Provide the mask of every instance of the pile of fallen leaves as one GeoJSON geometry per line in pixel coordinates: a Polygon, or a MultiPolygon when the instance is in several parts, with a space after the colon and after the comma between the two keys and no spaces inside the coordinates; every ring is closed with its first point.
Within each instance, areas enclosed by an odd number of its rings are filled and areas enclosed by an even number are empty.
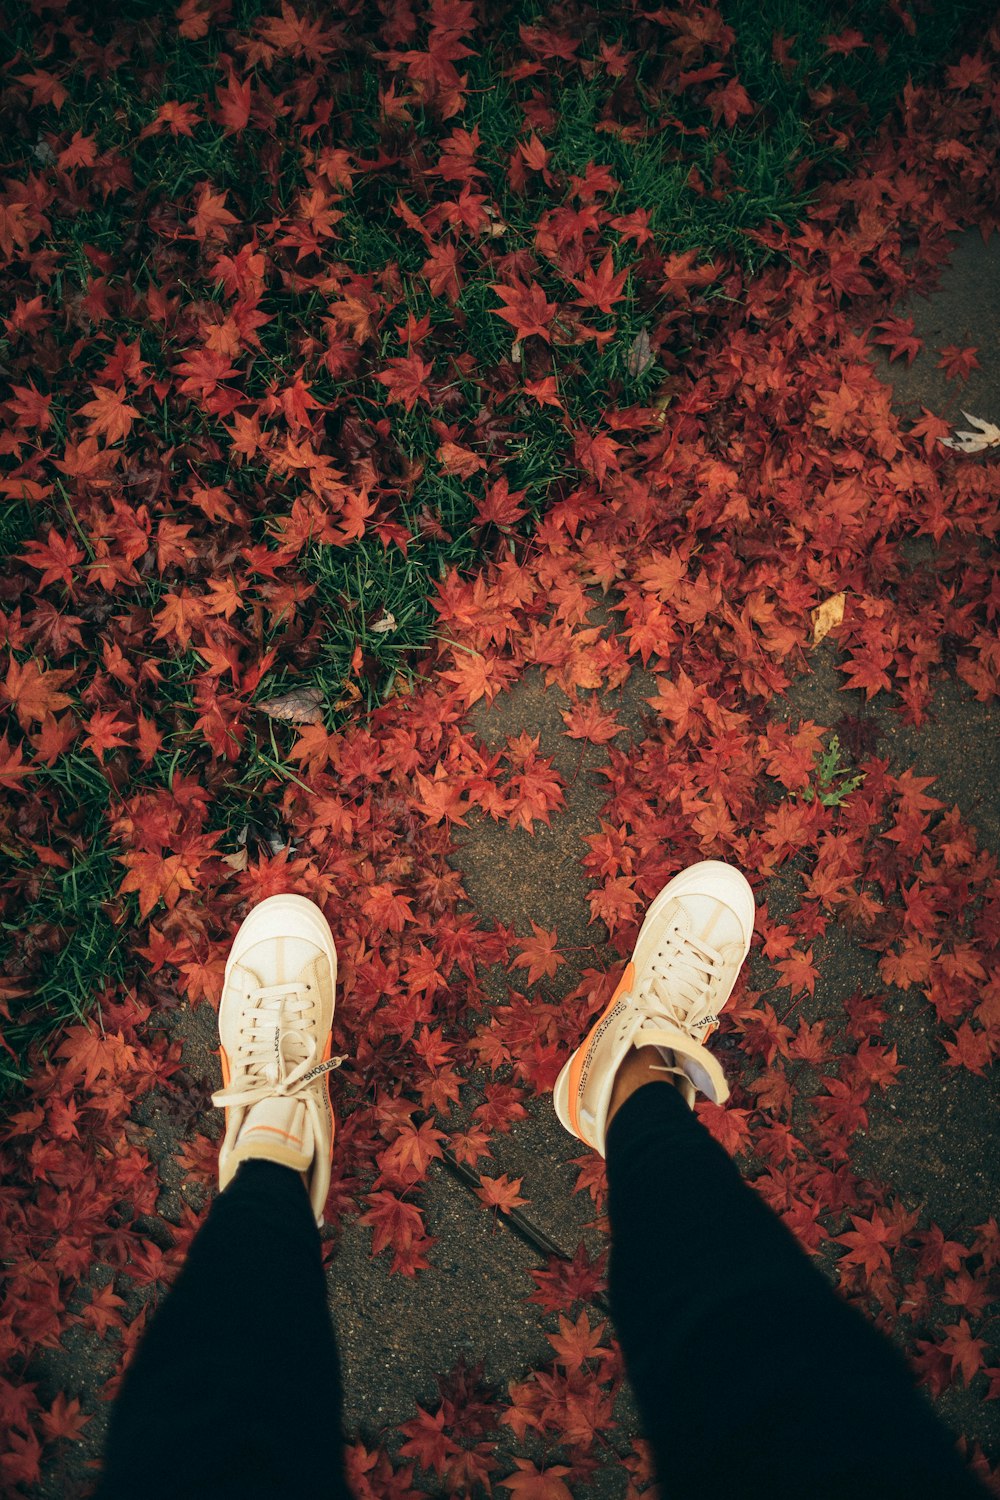
{"type": "MultiPolygon", "coordinates": [[[[817,794],[825,726],[788,722],[774,702],[808,665],[817,609],[844,596],[829,635],[844,682],[924,723],[937,673],[952,671],[985,703],[998,691],[997,462],[943,449],[950,428],[930,411],[904,429],[871,363],[875,345],[912,359],[916,342],[899,299],[932,287],[958,226],[997,227],[998,30],[930,87],[906,86],[897,114],[850,176],[827,183],[797,229],[762,223],[743,232],[758,258],[677,248],[603,163],[602,139],[635,144],[653,127],[630,49],[598,38],[590,12],[520,28],[517,152],[498,162],[464,122],[478,23],[467,0],[382,8],[368,37],[352,14],[314,20],[288,6],[235,27],[227,4],[184,0],[175,16],[108,33],[56,6],[36,5],[35,59],[8,70],[3,106],[31,153],[0,194],[7,370],[0,693],[11,717],[1,741],[5,1044],[24,1081],[4,1128],[3,1478],[30,1487],[89,1419],[77,1399],[40,1400],[33,1361],[79,1325],[124,1363],[145,1325],[129,1301],[174,1275],[199,1218],[159,1219],[160,1175],[132,1116],[154,1090],[185,1123],[184,1171],[210,1186],[215,1170],[204,1099],[175,1083],[184,1060],[169,1028],[171,1005],[217,1003],[228,938],[250,902],[293,888],[325,905],[343,958],[334,1047],[344,1053],[331,1220],[358,1213],[397,1274],[417,1276],[433,1257],[419,1186],[444,1151],[479,1175],[486,1204],[516,1209],[522,1184],[490,1175],[490,1147],[545,1090],[614,984],[646,901],[674,871],[700,856],[737,862],[762,892],[756,944],[776,974],[767,998],[743,982],[721,1029],[734,1103],[700,1115],[840,1287],[904,1345],[934,1395],[956,1382],[1000,1394],[990,1316],[1000,1244],[996,1220],[942,1230],[852,1164],[871,1098],[896,1084],[900,1063],[884,1035],[890,993],[927,1016],[945,1067],[983,1073],[1000,1050],[1000,894],[995,860],[922,777],[891,773],[861,717],[839,727],[852,775],[835,798],[817,794]],[[466,720],[532,666],[567,694],[566,734],[609,747],[607,804],[582,856],[608,961],[557,1004],[541,984],[560,969],[558,934],[483,927],[464,905],[451,831],[476,816],[529,833],[563,806],[564,781],[527,734],[488,750],[466,720]],[[877,958],[881,988],[844,997],[842,1013],[810,1022],[796,1012],[818,979],[814,945],[834,923],[877,958]],[[614,84],[585,171],[570,173],[549,152],[561,92],[602,68],[614,84]],[[161,48],[210,40],[212,88],[135,110],[162,90],[161,48]],[[645,733],[627,752],[603,695],[640,666],[656,676],[645,733]],[[436,565],[419,678],[391,637],[405,626],[414,557],[436,565]],[[64,130],[61,109],[102,82],[101,128],[64,130]],[[530,211],[534,237],[512,232],[492,186],[499,174],[530,211]],[[351,136],[340,102],[369,87],[376,132],[351,136]],[[360,269],[351,245],[389,211],[399,226],[360,269]],[[108,79],[128,61],[149,92],[115,100],[108,79]],[[482,976],[499,963],[510,967],[509,1003],[490,1004],[482,976]],[[28,1052],[47,1005],[62,1023],[48,1053],[28,1052]],[[455,1127],[466,1078],[478,1068],[482,1101],[455,1127]],[[772,876],[794,897],[776,920],[762,896],[772,876]],[[589,619],[603,598],[614,623],[589,619]]],[[[600,1467],[622,1365],[609,1334],[588,1319],[604,1266],[582,1251],[536,1275],[556,1357],[497,1399],[463,1369],[442,1383],[441,1401],[376,1450],[355,1441],[348,1457],[357,1494],[401,1497],[503,1483],[513,1494],[561,1496],[600,1467]],[[500,1432],[525,1446],[506,1479],[500,1432]]],[[[646,13],[678,133],[764,128],[732,59],[732,31],[712,5],[646,13]]],[[[725,162],[691,187],[697,198],[734,193],[725,162]]],[[[604,1208],[603,1162],[586,1156],[578,1185],[604,1208]]],[[[828,39],[834,56],[877,44],[846,29],[828,39]]],[[[650,1475],[640,1444],[626,1458],[632,1495],[650,1475]]],[[[795,38],[775,38],[776,58],[794,72],[795,38]]],[[[816,89],[820,122],[837,102],[816,89]]]]}

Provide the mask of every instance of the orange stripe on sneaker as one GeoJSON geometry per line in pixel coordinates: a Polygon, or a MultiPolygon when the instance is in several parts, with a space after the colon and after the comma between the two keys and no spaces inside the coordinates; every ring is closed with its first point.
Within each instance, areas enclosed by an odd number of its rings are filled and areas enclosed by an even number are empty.
{"type": "Polygon", "coordinates": [[[595,1021],[583,1043],[579,1047],[572,1061],[568,1078],[568,1108],[574,1133],[580,1136],[578,1112],[578,1099],[580,1078],[592,1036],[619,999],[620,995],[630,990],[634,981],[635,970],[634,964],[630,961],[609,1003],[599,1018],[595,1021]]]}
{"type": "MultiPolygon", "coordinates": [[[[231,1072],[229,1060],[224,1048],[220,1043],[218,1051],[224,1088],[228,1088],[230,1082],[231,1072]]],[[[226,1106],[224,1112],[224,1116],[226,1124],[226,1128],[228,1132],[230,1113],[230,1107],[226,1106]]]]}
{"type": "Polygon", "coordinates": [[[302,1138],[294,1135],[279,1128],[261,1124],[256,1124],[245,1131],[241,1132],[241,1139],[249,1134],[262,1131],[276,1134],[291,1142],[294,1145],[302,1146],[302,1138]]]}

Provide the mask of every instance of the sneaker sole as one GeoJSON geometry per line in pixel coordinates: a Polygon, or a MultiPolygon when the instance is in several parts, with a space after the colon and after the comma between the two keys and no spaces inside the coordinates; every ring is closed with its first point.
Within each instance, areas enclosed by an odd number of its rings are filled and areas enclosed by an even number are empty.
{"type": "MultiPolygon", "coordinates": [[[[648,928],[656,922],[669,902],[692,891],[723,901],[736,915],[744,932],[744,961],[749,950],[754,926],[756,906],[751,887],[739,869],[720,861],[701,861],[687,868],[672,879],[651,903],[636,939],[635,952],[648,928]]],[[[557,1117],[569,1133],[596,1149],[570,1121],[569,1075],[575,1058],[589,1047],[593,1035],[616,1004],[621,995],[631,988],[634,978],[634,964],[630,961],[604,1012],[595,1020],[582,1043],[571,1055],[559,1073],[553,1091],[553,1103],[557,1117]]],[[[714,1026],[706,1031],[703,1040],[707,1040],[715,1030],[714,1026]]]]}

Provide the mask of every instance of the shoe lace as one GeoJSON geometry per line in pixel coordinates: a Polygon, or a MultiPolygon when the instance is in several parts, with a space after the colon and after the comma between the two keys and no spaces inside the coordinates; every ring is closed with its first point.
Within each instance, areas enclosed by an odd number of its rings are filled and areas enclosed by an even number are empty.
{"type": "Polygon", "coordinates": [[[308,987],[296,982],[261,987],[248,993],[246,1020],[241,1033],[241,1046],[233,1061],[239,1076],[232,1078],[229,1086],[212,1094],[212,1103],[218,1106],[249,1106],[274,1097],[302,1097],[317,1132],[320,1126],[320,1102],[314,1086],[323,1076],[342,1065],[347,1055],[334,1056],[324,1061],[320,1059],[314,1033],[303,1017],[314,1005],[308,987]]]}
{"type": "Polygon", "coordinates": [[[673,930],[657,953],[634,1001],[649,1020],[667,1019],[682,1030],[689,1031],[700,1023],[715,1019],[717,1008],[716,999],[723,982],[724,961],[720,953],[709,944],[688,933],[673,930]]]}

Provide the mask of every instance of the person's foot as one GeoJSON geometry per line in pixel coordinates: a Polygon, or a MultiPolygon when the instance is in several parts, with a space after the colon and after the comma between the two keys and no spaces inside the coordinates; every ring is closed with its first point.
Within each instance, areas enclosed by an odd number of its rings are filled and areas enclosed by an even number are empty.
{"type": "Polygon", "coordinates": [[[569,1132],[604,1155],[609,1111],[617,1072],[632,1048],[655,1047],[663,1060],[663,1073],[671,1074],[690,1106],[699,1091],[721,1104],[729,1092],[721,1067],[703,1044],[717,1027],[718,1017],[731,995],[739,972],[750,948],[756,904],[749,883],[737,869],[719,861],[703,861],[686,868],[653,899],[641,928],[631,960],[610,1003],[558,1075],[552,1100],[559,1120],[569,1132]]]}
{"type": "Polygon", "coordinates": [[[337,964],[333,935],[318,905],[299,895],[280,895],[266,899],[251,910],[236,934],[226,965],[219,1026],[223,1088],[213,1095],[213,1103],[226,1109],[226,1128],[219,1159],[220,1188],[225,1189],[244,1160],[266,1159],[304,1174],[317,1222],[321,1224],[330,1181],[334,1126],[329,1094],[329,1072],[345,1059],[330,1056],[337,964]]]}

